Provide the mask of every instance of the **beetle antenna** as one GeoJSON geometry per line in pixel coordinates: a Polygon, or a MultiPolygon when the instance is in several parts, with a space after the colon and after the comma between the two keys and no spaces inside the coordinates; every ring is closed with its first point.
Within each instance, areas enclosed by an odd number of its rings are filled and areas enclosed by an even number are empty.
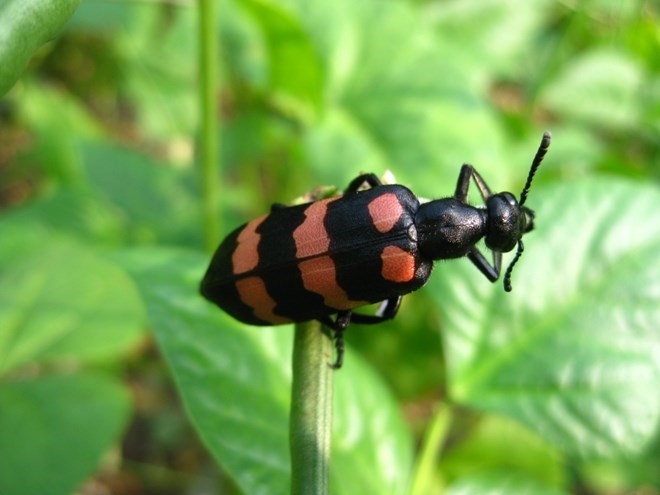
{"type": "MultiPolygon", "coordinates": [[[[535,174],[547,152],[551,141],[551,134],[549,131],[545,131],[538,149],[534,157],[526,182],[520,195],[520,198],[518,203],[521,208],[524,205],[535,174]]],[[[524,251],[524,246],[522,240],[518,239],[518,248],[515,256],[507,268],[503,281],[505,292],[511,292],[512,288],[511,283],[511,275],[514,267],[524,251]]]]}
{"type": "Polygon", "coordinates": [[[518,248],[516,254],[514,258],[507,268],[504,278],[504,288],[506,292],[511,292],[512,288],[511,283],[511,277],[512,271],[515,265],[518,261],[522,254],[524,250],[524,246],[521,239],[518,242],[518,248]]]}
{"type": "MultiPolygon", "coordinates": [[[[538,149],[532,163],[527,179],[526,183],[520,195],[519,205],[521,206],[525,203],[527,195],[531,186],[532,181],[535,174],[548,150],[551,140],[551,134],[549,131],[545,131],[538,149]]],[[[517,256],[514,261],[517,261],[517,256]]]]}

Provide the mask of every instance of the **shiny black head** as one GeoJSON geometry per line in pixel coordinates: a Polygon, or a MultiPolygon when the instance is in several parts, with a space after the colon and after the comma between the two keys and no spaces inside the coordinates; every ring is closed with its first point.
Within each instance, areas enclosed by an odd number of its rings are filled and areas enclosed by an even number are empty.
{"type": "Polygon", "coordinates": [[[533,226],[533,212],[529,209],[525,207],[521,207],[514,195],[508,192],[502,192],[487,198],[486,205],[488,217],[487,228],[485,239],[486,246],[494,251],[504,252],[508,252],[515,248],[518,242],[524,233],[530,231],[533,226]]]}
{"type": "Polygon", "coordinates": [[[511,193],[501,193],[494,195],[488,199],[487,204],[489,219],[489,229],[486,235],[486,245],[495,251],[506,252],[512,250],[517,243],[518,248],[514,258],[507,268],[504,279],[504,287],[507,292],[511,292],[511,275],[513,268],[524,251],[524,246],[522,242],[522,236],[533,229],[534,211],[524,206],[533,178],[545,155],[550,144],[551,134],[546,131],[534,158],[524,187],[521,193],[519,202],[511,193]]]}

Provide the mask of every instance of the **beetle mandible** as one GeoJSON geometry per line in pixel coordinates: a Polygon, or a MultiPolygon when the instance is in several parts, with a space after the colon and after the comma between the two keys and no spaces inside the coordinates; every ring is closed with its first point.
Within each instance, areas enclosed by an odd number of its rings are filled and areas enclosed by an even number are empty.
{"type": "Polygon", "coordinates": [[[493,193],[478,172],[468,163],[462,166],[453,196],[423,203],[407,188],[401,185],[383,185],[375,174],[362,174],[350,183],[343,195],[294,206],[274,205],[271,212],[245,224],[228,235],[217,249],[201,283],[201,294],[240,321],[254,325],[271,325],[317,320],[333,330],[337,356],[333,368],[341,367],[344,353],[343,334],[350,322],[373,324],[393,318],[397,313],[403,296],[423,286],[430,276],[434,260],[466,257],[493,283],[500,277],[502,253],[511,251],[517,246],[517,251],[504,276],[504,289],[511,291],[511,272],[523,252],[522,236],[533,228],[534,213],[525,204],[532,180],[550,145],[551,135],[545,131],[518,201],[510,192],[493,193]],[[467,203],[469,185],[472,179],[486,204],[477,208],[467,203]],[[382,302],[375,315],[355,313],[354,308],[377,302],[382,302]],[[481,238],[492,252],[491,264],[475,245],[481,238]],[[361,190],[365,184],[371,188],[361,190]]]}

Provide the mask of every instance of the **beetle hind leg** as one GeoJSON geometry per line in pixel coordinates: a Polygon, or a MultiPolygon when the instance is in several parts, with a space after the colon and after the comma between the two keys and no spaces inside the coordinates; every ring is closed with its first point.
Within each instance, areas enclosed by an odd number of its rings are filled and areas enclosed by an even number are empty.
{"type": "Polygon", "coordinates": [[[357,177],[351,181],[345,190],[345,193],[354,192],[360,189],[360,187],[366,184],[371,188],[376,187],[382,185],[382,181],[378,177],[376,174],[370,173],[362,174],[357,177]]]}
{"type": "Polygon", "coordinates": [[[398,312],[403,296],[397,296],[383,301],[375,315],[368,315],[356,313],[353,313],[351,321],[360,324],[377,324],[394,318],[398,312]]]}
{"type": "Polygon", "coordinates": [[[366,315],[352,312],[350,310],[339,312],[334,322],[328,315],[318,320],[323,324],[334,331],[333,337],[336,351],[336,362],[330,365],[334,369],[339,369],[343,365],[344,353],[345,348],[343,335],[349,324],[353,322],[360,324],[376,324],[394,318],[398,311],[402,300],[402,296],[398,296],[393,298],[388,299],[383,302],[375,315],[366,315]]]}

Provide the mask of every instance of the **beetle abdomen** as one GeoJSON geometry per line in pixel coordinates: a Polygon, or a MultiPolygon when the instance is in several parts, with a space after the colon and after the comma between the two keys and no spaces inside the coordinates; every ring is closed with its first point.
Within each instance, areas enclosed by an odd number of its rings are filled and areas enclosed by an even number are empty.
{"type": "Polygon", "coordinates": [[[251,221],[230,234],[218,249],[202,283],[202,293],[237,319],[251,324],[266,325],[313,319],[410,292],[424,284],[430,271],[431,262],[422,260],[418,254],[414,216],[419,204],[411,192],[402,186],[383,186],[377,188],[302,205],[274,210],[269,214],[251,221]]]}

